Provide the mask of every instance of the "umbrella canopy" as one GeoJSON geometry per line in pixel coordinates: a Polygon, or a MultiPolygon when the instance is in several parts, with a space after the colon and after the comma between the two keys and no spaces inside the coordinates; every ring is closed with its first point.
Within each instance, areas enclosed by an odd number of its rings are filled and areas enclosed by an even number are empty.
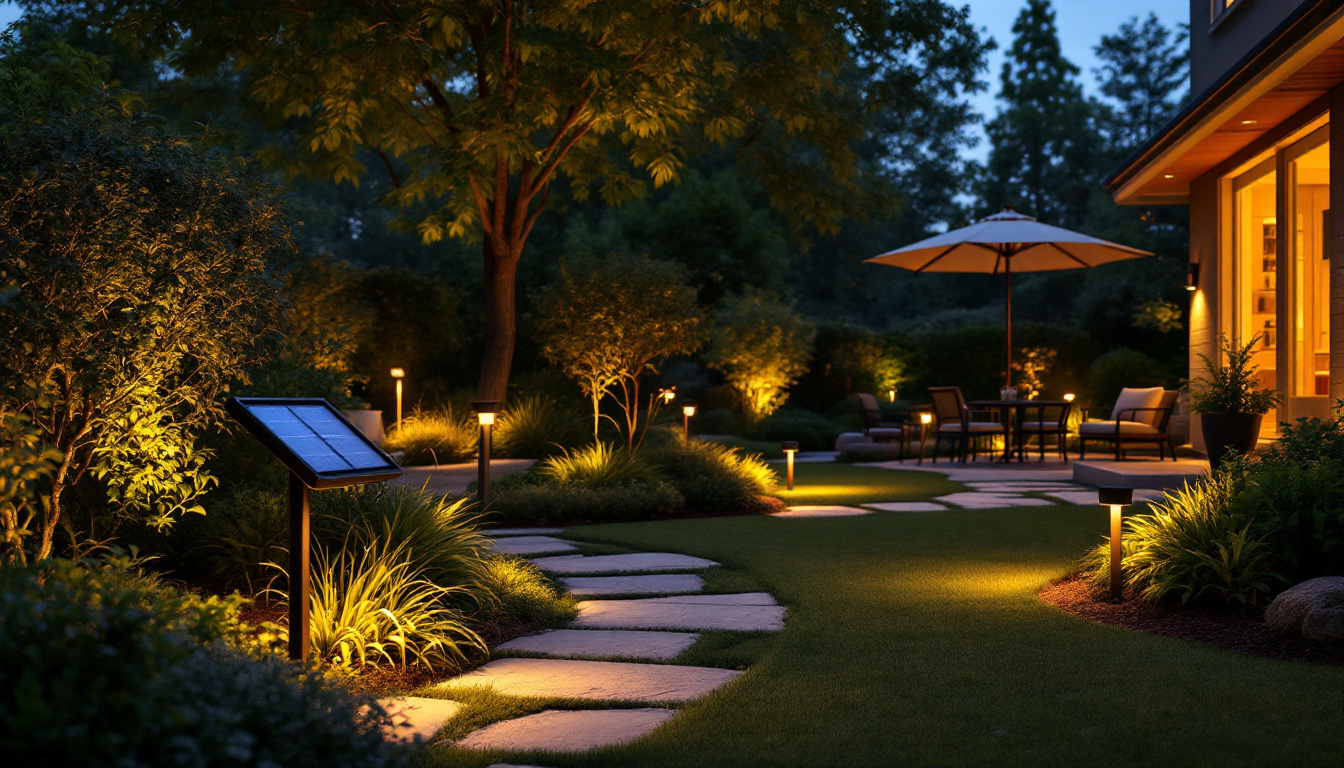
{"type": "Polygon", "coordinates": [[[918,274],[926,272],[1004,274],[1006,279],[1007,301],[1007,366],[1005,370],[1005,385],[1012,386],[1012,332],[1011,275],[1015,272],[1033,272],[1088,268],[1107,263],[1153,255],[1149,252],[1045,224],[1005,206],[1004,210],[970,225],[867,259],[865,263],[885,264],[911,270],[918,274]]]}

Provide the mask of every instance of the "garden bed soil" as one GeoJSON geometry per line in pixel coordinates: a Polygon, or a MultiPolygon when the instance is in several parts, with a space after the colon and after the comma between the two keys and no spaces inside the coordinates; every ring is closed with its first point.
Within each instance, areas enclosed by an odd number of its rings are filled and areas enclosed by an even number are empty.
{"type": "Polygon", "coordinates": [[[1040,594],[1041,600],[1068,613],[1097,622],[1160,635],[1218,646],[1232,651],[1277,659],[1344,666],[1344,644],[1335,645],[1318,643],[1299,638],[1281,636],[1272,632],[1263,624],[1263,608],[1226,609],[1221,610],[1175,605],[1157,605],[1130,598],[1118,603],[1097,596],[1084,578],[1074,576],[1047,586],[1040,594]]]}

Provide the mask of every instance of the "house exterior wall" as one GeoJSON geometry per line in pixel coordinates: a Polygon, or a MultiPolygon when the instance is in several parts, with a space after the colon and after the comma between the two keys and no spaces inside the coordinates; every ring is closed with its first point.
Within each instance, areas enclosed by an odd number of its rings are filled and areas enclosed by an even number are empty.
{"type": "Polygon", "coordinates": [[[1217,19],[1212,19],[1211,9],[1224,0],[1190,0],[1191,94],[1201,94],[1301,6],[1314,4],[1321,0],[1238,0],[1217,19]]]}
{"type": "MultiPolygon", "coordinates": [[[[1189,212],[1190,232],[1190,261],[1200,265],[1198,289],[1190,294],[1189,319],[1189,376],[1194,377],[1200,375],[1204,367],[1199,353],[1207,355],[1212,359],[1217,359],[1217,343],[1220,327],[1219,294],[1220,276],[1223,266],[1220,260],[1220,214],[1219,177],[1213,173],[1192,181],[1190,192],[1189,212]]],[[[1204,448],[1198,414],[1191,414],[1190,436],[1194,448],[1203,452],[1204,448]]]]}
{"type": "Polygon", "coordinates": [[[1330,188],[1329,239],[1326,246],[1330,261],[1330,397],[1333,402],[1344,398],[1344,84],[1336,86],[1330,93],[1330,188]]]}

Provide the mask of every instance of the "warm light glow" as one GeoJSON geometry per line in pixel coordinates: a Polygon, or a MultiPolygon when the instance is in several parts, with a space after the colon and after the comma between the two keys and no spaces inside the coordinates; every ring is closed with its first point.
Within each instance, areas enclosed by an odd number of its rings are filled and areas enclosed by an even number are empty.
{"type": "Polygon", "coordinates": [[[894,389],[889,390],[889,401],[895,403],[897,391],[894,389]]]}
{"type": "Polygon", "coordinates": [[[1257,121],[1253,119],[1249,119],[1243,120],[1241,122],[1242,125],[1252,125],[1257,123],[1257,121]]]}
{"type": "Polygon", "coordinates": [[[692,405],[688,405],[683,407],[683,414],[687,417],[693,417],[696,412],[696,406],[692,405]]]}
{"type": "Polygon", "coordinates": [[[1165,174],[1164,173],[1163,178],[1167,179],[1171,179],[1175,178],[1175,174],[1165,174]]]}
{"type": "Polygon", "coordinates": [[[391,368],[390,374],[392,378],[396,379],[400,379],[404,378],[405,374],[404,369],[399,367],[391,368]]]}
{"type": "Polygon", "coordinates": [[[1063,397],[1064,401],[1071,403],[1075,401],[1076,395],[1072,393],[1066,393],[1063,397]]]}
{"type": "Polygon", "coordinates": [[[495,422],[495,413],[491,412],[483,412],[478,414],[479,423],[483,426],[493,425],[495,422]]]}
{"type": "Polygon", "coordinates": [[[932,423],[933,419],[933,415],[928,412],[924,412],[920,414],[920,420],[923,425],[928,425],[932,423]]]}
{"type": "Polygon", "coordinates": [[[793,454],[797,452],[798,448],[787,448],[783,451],[791,457],[793,454]]]}
{"type": "Polygon", "coordinates": [[[660,396],[665,403],[669,403],[675,399],[676,394],[674,390],[668,389],[660,390],[660,396]]]}

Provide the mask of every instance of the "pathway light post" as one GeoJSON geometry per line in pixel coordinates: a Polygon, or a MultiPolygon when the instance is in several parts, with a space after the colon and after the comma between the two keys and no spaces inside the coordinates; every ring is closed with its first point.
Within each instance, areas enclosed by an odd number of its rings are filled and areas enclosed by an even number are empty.
{"type": "Polygon", "coordinates": [[[403,380],[405,376],[404,368],[398,367],[391,368],[390,374],[395,382],[396,410],[396,427],[399,431],[402,425],[403,380]]]}
{"type": "Polygon", "coordinates": [[[478,498],[483,502],[488,499],[489,491],[491,442],[492,430],[499,407],[499,403],[495,401],[477,401],[472,404],[473,410],[477,412],[480,431],[478,454],[478,498]]]}
{"type": "Polygon", "coordinates": [[[1110,508],[1110,593],[1112,598],[1118,601],[1123,599],[1123,589],[1121,569],[1122,555],[1122,508],[1133,503],[1133,491],[1129,488],[1103,486],[1098,489],[1098,499],[1100,504],[1110,508]]]}
{"type": "Polygon", "coordinates": [[[684,443],[689,446],[690,428],[690,421],[696,412],[696,403],[688,401],[684,405],[682,409],[684,418],[683,433],[684,443]]]}
{"type": "Polygon", "coordinates": [[[799,447],[799,443],[795,441],[783,441],[782,448],[786,456],[787,466],[787,491],[794,491],[794,478],[795,456],[799,447]]]}

